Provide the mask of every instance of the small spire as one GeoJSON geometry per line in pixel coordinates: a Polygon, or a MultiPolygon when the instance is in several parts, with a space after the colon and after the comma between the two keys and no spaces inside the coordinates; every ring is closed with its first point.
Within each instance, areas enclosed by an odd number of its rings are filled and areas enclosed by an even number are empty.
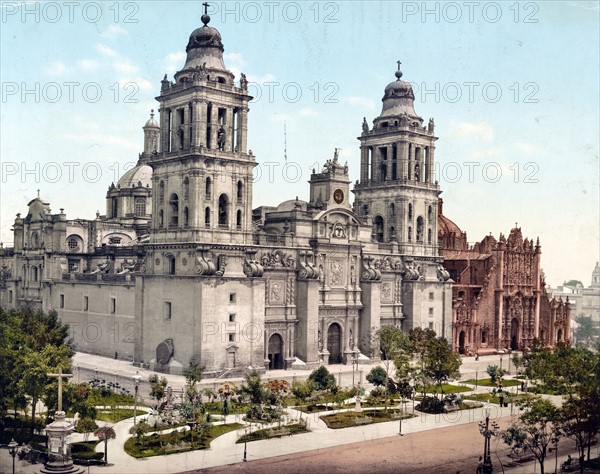
{"type": "Polygon", "coordinates": [[[208,9],[209,5],[207,1],[202,4],[204,8],[204,13],[201,18],[201,20],[205,27],[209,23],[211,19],[209,15],[208,14],[208,9]]]}
{"type": "Polygon", "coordinates": [[[40,190],[38,187],[37,192],[37,198],[40,198],[40,190]]]}
{"type": "Polygon", "coordinates": [[[400,81],[400,80],[403,75],[400,68],[401,64],[401,62],[399,59],[397,62],[398,68],[396,72],[395,71],[395,76],[396,76],[398,81],[400,81]]]}
{"type": "Polygon", "coordinates": [[[151,118],[154,118],[154,109],[151,109],[151,115],[150,113],[151,118]]]}

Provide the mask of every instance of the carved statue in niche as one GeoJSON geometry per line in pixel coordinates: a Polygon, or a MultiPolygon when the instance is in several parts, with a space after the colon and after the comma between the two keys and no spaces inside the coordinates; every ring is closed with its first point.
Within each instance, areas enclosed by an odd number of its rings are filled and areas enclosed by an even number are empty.
{"type": "Polygon", "coordinates": [[[322,282],[324,282],[324,272],[323,265],[320,265],[319,268],[319,280],[322,282]]]}
{"type": "Polygon", "coordinates": [[[321,330],[318,330],[318,350],[321,351],[323,350],[323,340],[321,330]]]}
{"type": "Polygon", "coordinates": [[[386,300],[389,300],[391,296],[391,286],[389,283],[385,283],[382,285],[381,292],[382,298],[386,300]]]}
{"type": "Polygon", "coordinates": [[[223,152],[225,145],[226,139],[226,135],[225,130],[222,126],[218,131],[217,138],[218,149],[223,152]]]}
{"type": "Polygon", "coordinates": [[[333,260],[330,264],[331,278],[331,285],[339,285],[343,284],[343,266],[342,262],[337,260],[333,260]]]}
{"type": "Polygon", "coordinates": [[[338,222],[334,224],[331,232],[330,237],[337,238],[346,238],[347,236],[345,226],[338,222]]]}
{"type": "Polygon", "coordinates": [[[414,169],[414,177],[415,181],[419,181],[420,177],[420,168],[419,163],[416,163],[414,169]]]}
{"type": "Polygon", "coordinates": [[[351,351],[354,347],[354,338],[352,329],[350,329],[349,332],[349,348],[351,351]]]}
{"type": "Polygon", "coordinates": [[[351,284],[354,285],[356,284],[356,275],[355,266],[351,266],[350,275],[351,284]]]}
{"type": "Polygon", "coordinates": [[[274,301],[281,301],[282,295],[282,289],[281,284],[277,283],[272,283],[271,286],[271,300],[274,301]]]}

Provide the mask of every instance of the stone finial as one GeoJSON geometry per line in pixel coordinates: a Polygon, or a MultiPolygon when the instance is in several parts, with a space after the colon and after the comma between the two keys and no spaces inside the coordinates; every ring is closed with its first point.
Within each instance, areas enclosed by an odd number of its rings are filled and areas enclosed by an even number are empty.
{"type": "Polygon", "coordinates": [[[399,59],[397,62],[398,68],[396,72],[395,71],[395,75],[398,81],[400,81],[400,80],[403,75],[400,68],[401,64],[401,62],[399,59]]]}

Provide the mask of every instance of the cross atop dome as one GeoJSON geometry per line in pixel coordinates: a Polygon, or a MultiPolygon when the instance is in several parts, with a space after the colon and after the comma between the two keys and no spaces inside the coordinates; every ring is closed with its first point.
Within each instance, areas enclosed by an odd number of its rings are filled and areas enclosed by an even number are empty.
{"type": "Polygon", "coordinates": [[[209,15],[208,14],[208,9],[209,5],[208,2],[205,2],[201,5],[204,7],[204,13],[201,18],[202,23],[206,26],[210,21],[211,19],[209,15]]]}
{"type": "Polygon", "coordinates": [[[400,81],[400,80],[403,75],[400,68],[401,64],[401,62],[399,59],[397,62],[398,68],[396,72],[395,71],[395,76],[396,76],[398,81],[400,81]]]}

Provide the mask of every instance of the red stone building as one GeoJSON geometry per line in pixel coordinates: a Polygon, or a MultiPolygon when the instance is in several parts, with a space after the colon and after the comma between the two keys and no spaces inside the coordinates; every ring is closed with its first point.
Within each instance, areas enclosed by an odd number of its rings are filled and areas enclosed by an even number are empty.
{"type": "Polygon", "coordinates": [[[492,352],[502,349],[525,350],[531,347],[534,339],[540,340],[544,345],[553,346],[560,342],[569,344],[570,324],[570,311],[568,301],[549,299],[546,293],[543,273],[540,268],[541,250],[539,242],[524,238],[519,227],[512,228],[507,238],[501,233],[498,239],[490,235],[472,246],[468,246],[466,233],[443,214],[442,199],[438,205],[438,222],[440,253],[444,258],[444,266],[453,281],[452,324],[452,345],[456,352],[470,354],[492,352]]]}

